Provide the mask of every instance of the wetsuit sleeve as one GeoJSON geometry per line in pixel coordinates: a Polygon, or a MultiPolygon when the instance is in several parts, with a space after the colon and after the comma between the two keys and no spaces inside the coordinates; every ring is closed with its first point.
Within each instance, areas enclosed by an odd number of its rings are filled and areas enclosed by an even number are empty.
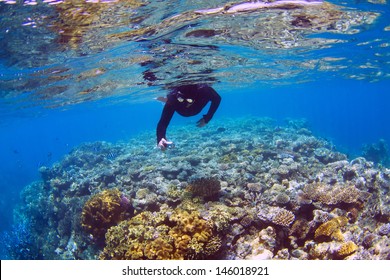
{"type": "Polygon", "coordinates": [[[203,115],[203,117],[206,123],[208,123],[212,118],[217,109],[218,109],[221,99],[220,95],[213,89],[211,87],[209,93],[209,98],[211,102],[210,108],[209,109],[206,115],[203,115]]]}
{"type": "Polygon", "coordinates": [[[166,131],[169,124],[172,118],[175,111],[173,107],[167,103],[166,103],[162,112],[162,114],[159,122],[157,126],[157,144],[159,143],[162,138],[166,139],[166,131]]]}

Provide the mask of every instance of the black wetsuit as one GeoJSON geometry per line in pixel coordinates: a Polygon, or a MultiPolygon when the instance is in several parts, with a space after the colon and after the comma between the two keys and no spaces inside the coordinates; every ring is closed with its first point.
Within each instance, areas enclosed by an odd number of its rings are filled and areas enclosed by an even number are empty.
{"type": "Polygon", "coordinates": [[[201,84],[196,85],[185,85],[174,88],[167,96],[167,101],[165,105],[159,122],[157,128],[157,145],[162,138],[166,139],[166,130],[170,122],[175,111],[184,117],[193,116],[201,112],[208,102],[211,101],[210,107],[206,115],[202,115],[206,124],[211,120],[220,103],[221,99],[219,95],[214,89],[207,85],[201,84]]]}

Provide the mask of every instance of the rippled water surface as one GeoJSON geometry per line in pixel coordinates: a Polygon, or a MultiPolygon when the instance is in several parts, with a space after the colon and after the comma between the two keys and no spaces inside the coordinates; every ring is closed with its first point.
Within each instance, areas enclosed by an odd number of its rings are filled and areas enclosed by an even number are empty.
{"type": "Polygon", "coordinates": [[[32,106],[55,107],[84,102],[113,96],[136,101],[145,100],[156,94],[156,88],[197,81],[218,82],[225,89],[253,86],[275,86],[309,82],[319,78],[328,80],[336,77],[373,82],[389,79],[389,37],[388,4],[382,0],[366,1],[271,1],[255,6],[261,2],[252,1],[252,6],[226,1],[149,1],[131,0],[103,1],[63,0],[27,1],[0,0],[1,72],[0,94],[3,114],[13,114],[17,110],[32,106]]]}
{"type": "MultiPolygon", "coordinates": [[[[214,118],[245,116],[271,117],[279,121],[287,118],[306,119],[315,136],[326,139],[331,147],[345,153],[349,160],[362,155],[362,147],[371,147],[373,152],[379,146],[388,153],[382,155],[383,162],[389,161],[390,119],[388,112],[390,80],[390,6],[387,0],[266,0],[262,1],[190,0],[149,1],[143,0],[0,0],[0,191],[0,204],[1,230],[12,225],[13,208],[19,197],[21,189],[33,181],[41,179],[38,169],[43,166],[51,166],[76,147],[90,141],[127,142],[137,133],[147,131],[148,135],[153,135],[163,107],[153,99],[166,94],[169,87],[199,82],[211,84],[222,97],[222,102],[214,118]]],[[[171,120],[174,125],[191,125],[190,132],[196,121],[178,117],[171,120]]],[[[213,141],[212,136],[203,136],[196,131],[194,135],[203,141],[213,141]]],[[[181,137],[174,139],[180,145],[181,137]]]]}

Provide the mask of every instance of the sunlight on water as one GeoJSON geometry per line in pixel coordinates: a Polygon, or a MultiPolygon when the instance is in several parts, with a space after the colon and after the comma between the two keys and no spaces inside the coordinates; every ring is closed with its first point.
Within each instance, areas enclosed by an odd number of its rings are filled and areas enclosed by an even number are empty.
{"type": "Polygon", "coordinates": [[[390,71],[389,4],[384,0],[208,0],[0,0],[0,221],[0,258],[19,259],[374,259],[388,259],[390,255],[390,168],[388,94],[390,71]],[[187,88],[200,92],[194,97],[181,95],[186,88],[177,88],[177,96],[162,97],[173,87],[195,83],[187,88]],[[171,100],[192,111],[171,108],[171,100]],[[205,94],[211,95],[211,109],[207,112],[205,94]],[[212,85],[217,94],[204,84],[212,85]]]}
{"type": "Polygon", "coordinates": [[[106,98],[112,96],[123,96],[135,101],[149,100],[155,96],[158,89],[189,82],[219,82],[229,88],[242,83],[248,84],[259,83],[271,86],[294,83],[303,83],[317,79],[320,72],[325,78],[336,77],[359,80],[378,81],[389,78],[389,54],[388,23],[384,19],[388,10],[382,1],[370,1],[371,5],[352,1],[334,1],[328,2],[291,0],[239,2],[215,1],[166,1],[114,0],[100,1],[64,0],[24,1],[0,0],[0,8],[3,15],[0,21],[1,62],[7,70],[1,71],[0,95],[6,105],[21,108],[40,106],[51,108],[106,98]]]}

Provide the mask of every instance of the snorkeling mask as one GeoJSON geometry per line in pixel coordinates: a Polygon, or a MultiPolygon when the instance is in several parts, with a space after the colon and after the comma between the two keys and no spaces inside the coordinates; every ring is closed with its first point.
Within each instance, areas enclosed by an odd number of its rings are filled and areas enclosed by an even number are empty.
{"type": "Polygon", "coordinates": [[[177,101],[181,103],[183,103],[185,101],[190,104],[191,104],[195,101],[193,99],[189,98],[184,98],[183,99],[182,94],[179,90],[178,92],[177,95],[178,93],[177,101]]]}

